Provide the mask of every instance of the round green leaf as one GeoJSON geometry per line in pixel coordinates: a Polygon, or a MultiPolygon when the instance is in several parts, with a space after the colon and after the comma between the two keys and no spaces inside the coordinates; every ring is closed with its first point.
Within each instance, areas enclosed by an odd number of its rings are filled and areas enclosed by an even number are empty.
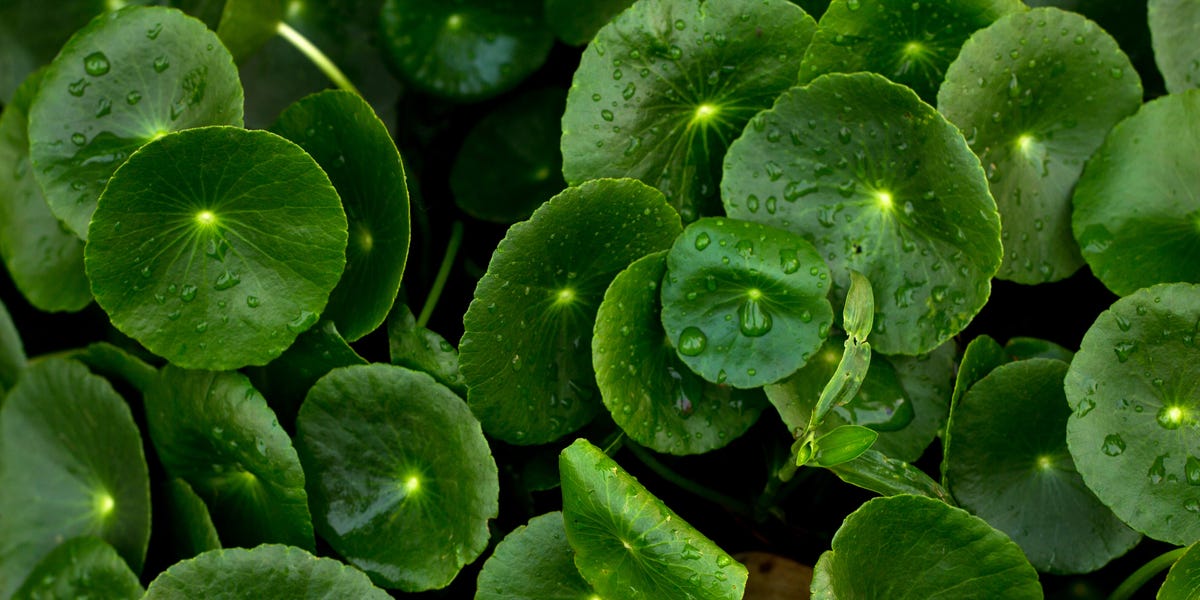
{"type": "Polygon", "coordinates": [[[466,137],[451,170],[450,183],[457,205],[466,212],[478,218],[505,223],[526,219],[536,208],[565,187],[561,174],[562,157],[558,148],[561,118],[564,109],[565,93],[558,88],[543,88],[513,98],[482,119],[466,137]]]}
{"type": "Polygon", "coordinates": [[[150,436],[167,473],[186,481],[206,502],[222,539],[230,545],[249,546],[272,541],[313,548],[313,534],[303,471],[293,445],[262,397],[244,376],[235,372],[187,371],[168,364],[144,397],[150,436]]]}
{"type": "Polygon", "coordinates": [[[60,544],[40,561],[13,596],[13,600],[42,600],[74,598],[102,598],[106,600],[140,600],[145,592],[136,576],[113,547],[100,538],[88,536],[70,539],[60,544]]]}
{"type": "Polygon", "coordinates": [[[574,551],[568,543],[564,527],[562,513],[556,511],[532,518],[528,523],[510,532],[497,546],[491,557],[485,562],[478,578],[475,600],[589,600],[595,597],[590,585],[581,577],[573,561],[574,551]]]}
{"type": "Polygon", "coordinates": [[[693,598],[699,600],[730,600],[742,598],[747,575],[745,568],[672,511],[599,449],[584,439],[578,439],[561,453],[559,459],[563,497],[563,519],[568,541],[575,550],[575,563],[581,575],[605,598],[693,598]]]}
{"type": "Polygon", "coordinates": [[[164,485],[167,507],[164,526],[160,530],[156,521],[156,532],[165,531],[176,557],[183,559],[191,558],[207,551],[222,548],[218,533],[205,503],[185,480],[171,477],[164,485]]]}
{"type": "Polygon", "coordinates": [[[172,600],[194,598],[217,600],[243,600],[249,598],[264,600],[324,600],[330,598],[351,598],[365,600],[387,600],[391,596],[373,585],[363,573],[334,559],[317,557],[299,548],[280,545],[264,545],[251,549],[239,548],[206,552],[192,559],[180,562],[158,575],[146,591],[145,600],[172,600]]]}
{"type": "Polygon", "coordinates": [[[438,382],[448,387],[461,397],[466,397],[467,389],[461,377],[459,366],[459,356],[457,350],[439,334],[423,327],[418,327],[414,317],[408,307],[398,302],[388,320],[388,333],[390,360],[392,364],[428,373],[438,382]]]}
{"type": "Polygon", "coordinates": [[[20,374],[24,370],[27,361],[22,342],[10,315],[2,301],[0,301],[0,404],[2,404],[5,392],[15,385],[20,374]]]}
{"type": "Polygon", "coordinates": [[[659,452],[675,454],[699,454],[722,447],[741,435],[755,423],[765,404],[763,394],[757,390],[740,390],[727,385],[713,384],[696,375],[682,362],[672,346],[664,342],[668,337],[662,326],[659,287],[666,269],[666,254],[665,250],[639,259],[616,277],[607,290],[597,313],[592,344],[592,358],[601,395],[615,422],[636,442],[659,452]]]}
{"type": "Polygon", "coordinates": [[[820,25],[800,69],[800,83],[806,83],[825,73],[867,71],[881,74],[912,89],[926,102],[933,103],[947,68],[959,53],[960,48],[972,33],[1007,14],[1027,10],[1021,0],[967,0],[914,2],[910,0],[833,0],[821,18],[820,25]]]}
{"type": "Polygon", "coordinates": [[[601,29],[585,52],[575,73],[562,123],[563,174],[572,185],[597,177],[632,177],[659,188],[688,223],[702,216],[719,214],[718,189],[720,162],[728,146],[755,113],[769,106],[776,96],[793,84],[800,60],[816,27],[811,17],[785,0],[732,0],[704,3],[699,0],[642,0],[601,29]]]}
{"type": "Polygon", "coordinates": [[[20,86],[0,116],[0,164],[9,166],[0,170],[0,256],[18,289],[31,304],[43,311],[79,311],[90,303],[92,296],[83,266],[83,243],[53,216],[31,171],[27,125],[29,106],[41,83],[43,70],[33,74],[20,86]]]}
{"type": "Polygon", "coordinates": [[[347,341],[356,341],[382,324],[395,300],[406,265],[410,238],[409,199],[403,164],[389,132],[368,104],[357,94],[339,90],[331,90],[306,97],[287,108],[271,130],[298,144],[317,162],[329,177],[342,201],[349,227],[345,272],[329,297],[324,317],[333,321],[347,341]]]}
{"type": "Polygon", "coordinates": [[[1088,573],[1130,550],[1142,537],[1120,521],[1084,484],[1068,451],[1065,432],[1070,411],[1062,387],[1069,364],[1057,360],[1037,358],[1001,365],[971,387],[955,407],[951,417],[945,451],[947,485],[961,506],[1012,537],[1038,571],[1054,573],[1088,573]]]}
{"type": "Polygon", "coordinates": [[[498,470],[477,420],[460,398],[425,374],[394,366],[377,364],[335,369],[316,383],[302,407],[297,421],[297,443],[310,480],[317,531],[336,551],[382,586],[413,592],[448,586],[463,566],[481,555],[489,540],[488,520],[498,515],[498,470]]]}
{"type": "Polygon", "coordinates": [[[1103,142],[1108,130],[1140,107],[1143,90],[1129,59],[1107,33],[1081,15],[1052,8],[1040,8],[1003,17],[970,38],[949,70],[938,96],[938,109],[962,130],[986,168],[990,187],[1001,214],[1005,258],[997,277],[1028,284],[1064,279],[1084,264],[1071,232],[1071,196],[1086,161],[1103,142]]]}
{"type": "Polygon", "coordinates": [[[1180,94],[1165,96],[1146,104],[1135,114],[1113,128],[1097,153],[1089,162],[1075,190],[1074,199],[1073,232],[1093,273],[1114,293],[1125,296],[1140,288],[1163,282],[1200,280],[1200,172],[1196,167],[1195,149],[1200,143],[1200,119],[1193,118],[1200,110],[1200,91],[1192,90],[1180,94]]]}
{"type": "Polygon", "coordinates": [[[112,174],[136,149],[165,133],[207,125],[242,125],[243,94],[235,65],[215,34],[201,22],[173,9],[158,7],[131,7],[101,15],[71,37],[48,68],[29,112],[30,152],[36,178],[53,213],[77,235],[87,240],[89,223],[100,195],[112,174]]]}
{"type": "Polygon", "coordinates": [[[472,101],[494,96],[515,86],[543,64],[553,43],[553,36],[542,21],[542,0],[451,0],[443,2],[429,2],[425,0],[385,0],[381,16],[385,47],[401,75],[419,88],[437,95],[456,100],[472,101]]]}
{"type": "Polygon", "coordinates": [[[570,45],[582,46],[590,42],[598,31],[614,17],[634,3],[634,0],[593,0],[582,3],[575,0],[544,0],[544,12],[546,23],[559,39],[570,45]]]}
{"type": "Polygon", "coordinates": [[[464,334],[459,347],[461,373],[469,389],[469,403],[489,434],[515,444],[548,443],[585,425],[601,410],[590,354],[595,313],[612,278],[633,261],[649,253],[667,248],[681,230],[679,218],[658,191],[634,180],[597,180],[567,189],[536,210],[529,220],[513,225],[495,251],[464,318],[464,334]]]}
{"type": "Polygon", "coordinates": [[[301,148],[271,133],[213,126],[166,135],[135,154],[115,175],[99,201],[84,259],[96,299],[118,329],[180,367],[218,370],[265,364],[280,354],[303,331],[315,324],[343,270],[347,237],[346,217],[337,195],[323,171],[301,148]]]}
{"type": "Polygon", "coordinates": [[[114,379],[123,380],[140,392],[146,392],[158,377],[158,370],[126,350],[107,342],[95,342],[85,347],[71,350],[58,355],[79,361],[88,367],[92,372],[112,380],[114,379]]]}
{"type": "Polygon", "coordinates": [[[1171,567],[1164,582],[1157,595],[1157,600],[1195,600],[1197,591],[1200,590],[1200,550],[1196,550],[1200,544],[1193,544],[1171,567]]]}
{"type": "Polygon", "coordinates": [[[918,354],[930,351],[965,328],[990,295],[990,280],[1002,261],[999,218],[980,164],[956,128],[909,90],[874,74],[828,75],[784,93],[772,109],[759,114],[726,155],[722,193],[729,216],[782,226],[812,242],[831,267],[838,305],[849,286],[849,270],[861,272],[874,286],[876,315],[869,343],[881,354],[918,354]]]}
{"type": "Polygon", "coordinates": [[[1090,489],[1126,523],[1152,538],[1186,546],[1200,539],[1200,415],[1200,351],[1196,346],[1200,316],[1200,286],[1188,284],[1163,284],[1139,291],[1114,303],[1110,309],[1102,313],[1085,335],[1065,381],[1066,396],[1074,412],[1067,423],[1067,441],[1078,470],[1090,489]]]}
{"type": "Polygon", "coordinates": [[[1200,35],[1200,4],[1192,0],[1148,0],[1149,24],[1156,62],[1164,78],[1167,90],[1171,93],[1180,93],[1190,89],[1200,87],[1200,47],[1194,42],[1200,35]]]}
{"type": "Polygon", "coordinates": [[[822,554],[815,568],[811,591],[813,600],[848,600],[862,598],[887,598],[891,600],[945,600],[1041,599],[1043,595],[1037,574],[1015,543],[982,520],[939,500],[917,496],[900,495],[870,500],[847,517],[833,538],[831,550],[822,554]]]}
{"type": "Polygon", "coordinates": [[[757,387],[780,380],[798,370],[819,347],[828,334],[834,312],[828,300],[829,269],[810,243],[789,232],[753,222],[719,218],[706,218],[692,223],[675,242],[667,256],[667,270],[662,289],[662,323],[668,339],[685,365],[710,382],[741,388],[757,387]]]}
{"type": "Polygon", "coordinates": [[[150,492],[147,466],[138,429],[127,404],[103,378],[91,374],[83,364],[59,358],[47,358],[29,366],[0,409],[0,532],[0,597],[9,598],[42,557],[64,540],[92,534],[111,544],[136,573],[142,569],[150,531],[150,492]]]}

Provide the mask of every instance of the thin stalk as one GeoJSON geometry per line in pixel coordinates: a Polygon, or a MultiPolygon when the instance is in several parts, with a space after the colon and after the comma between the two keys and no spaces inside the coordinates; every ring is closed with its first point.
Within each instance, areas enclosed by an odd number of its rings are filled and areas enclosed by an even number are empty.
{"type": "Polygon", "coordinates": [[[280,20],[277,27],[277,32],[294,46],[302,53],[333,82],[341,89],[352,92],[361,96],[361,94],[334,62],[327,57],[321,50],[314,45],[302,34],[280,20]]]}
{"type": "Polygon", "coordinates": [[[653,457],[648,451],[630,440],[626,440],[624,446],[630,450],[643,464],[664,479],[682,489],[716,504],[733,512],[750,517],[754,515],[753,507],[745,503],[704,486],[676,473],[653,457]]]}
{"type": "Polygon", "coordinates": [[[1183,555],[1187,548],[1178,548],[1167,552],[1151,560],[1138,569],[1116,588],[1109,597],[1109,600],[1129,600],[1142,586],[1161,572],[1167,569],[1172,565],[1183,555]]]}
{"type": "Polygon", "coordinates": [[[461,221],[455,221],[452,226],[451,235],[443,259],[416,323],[416,327],[425,327],[439,299],[449,275],[463,238],[463,225],[461,221]]]}

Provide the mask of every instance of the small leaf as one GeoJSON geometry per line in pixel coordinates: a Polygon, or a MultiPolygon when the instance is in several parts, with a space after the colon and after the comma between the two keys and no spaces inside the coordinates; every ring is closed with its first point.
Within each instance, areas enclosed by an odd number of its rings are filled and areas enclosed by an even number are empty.
{"type": "Polygon", "coordinates": [[[843,406],[849,403],[858,393],[868,373],[871,356],[870,344],[866,342],[857,345],[852,339],[847,339],[844,345],[844,350],[835,370],[822,390],[813,412],[809,427],[814,429],[834,406],[843,406]]]}
{"type": "Polygon", "coordinates": [[[560,454],[563,501],[563,517],[568,541],[576,553],[575,565],[600,596],[607,598],[694,598],[698,600],[730,600],[742,598],[747,574],[745,568],[663,504],[598,448],[583,439],[578,439],[560,454]]]}
{"type": "Polygon", "coordinates": [[[145,592],[136,575],[112,546],[98,537],[86,536],[73,538],[63,542],[56,547],[40,561],[13,596],[13,600],[38,600],[58,598],[102,598],[106,600],[140,600],[145,592]]]}
{"type": "Polygon", "coordinates": [[[866,340],[873,327],[874,312],[874,294],[870,281],[864,276],[856,271],[850,270],[850,284],[844,306],[843,327],[849,337],[855,341],[860,343],[866,340]]]}
{"type": "Polygon", "coordinates": [[[904,495],[916,495],[940,500],[951,506],[955,505],[953,498],[943,487],[918,468],[906,462],[892,458],[874,449],[868,449],[854,460],[829,467],[831,471],[846,483],[887,496],[904,495]]]}
{"type": "Polygon", "coordinates": [[[510,532],[496,547],[492,555],[484,564],[478,578],[475,600],[582,600],[594,597],[591,586],[580,576],[573,559],[575,554],[567,540],[561,512],[551,512],[531,519],[528,523],[510,532]]]}
{"type": "Polygon", "coordinates": [[[435,380],[451,389],[462,398],[467,396],[467,388],[460,374],[458,351],[440,335],[424,327],[417,327],[415,319],[410,309],[404,303],[397,303],[388,320],[388,337],[391,363],[430,374],[435,380]]]}
{"type": "Polygon", "coordinates": [[[841,425],[816,440],[818,450],[814,458],[814,463],[819,466],[830,467],[854,460],[868,450],[879,436],[878,432],[866,427],[855,425],[841,425]]]}

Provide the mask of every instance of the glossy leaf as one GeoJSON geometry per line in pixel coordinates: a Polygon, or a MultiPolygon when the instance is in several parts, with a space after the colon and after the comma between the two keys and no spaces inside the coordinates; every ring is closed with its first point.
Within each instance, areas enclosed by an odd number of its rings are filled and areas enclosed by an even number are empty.
{"type": "Polygon", "coordinates": [[[85,347],[65,352],[60,356],[81,362],[93,372],[109,379],[120,379],[127,382],[140,392],[146,392],[153,384],[159,375],[156,369],[128,351],[107,342],[95,342],[85,347]]]}
{"type": "Polygon", "coordinates": [[[843,309],[843,325],[848,337],[858,342],[866,341],[873,327],[874,309],[874,293],[870,281],[859,273],[852,270],[850,274],[850,283],[843,309]]]}
{"type": "Polygon", "coordinates": [[[1200,282],[1197,218],[1200,212],[1200,171],[1196,170],[1193,150],[1200,141],[1200,122],[1192,117],[1200,108],[1200,91],[1192,90],[1180,94],[1165,96],[1143,105],[1136,114],[1117,125],[1088,164],[1075,190],[1074,199],[1073,232],[1092,271],[1101,282],[1116,294],[1125,296],[1140,288],[1167,282],[1200,282]],[[1143,143],[1144,140],[1171,140],[1167,143],[1143,143]],[[1136,196],[1136,204],[1124,200],[1136,196]]]}
{"type": "Polygon", "coordinates": [[[203,23],[173,9],[158,7],[130,7],[98,17],[70,38],[45,72],[41,88],[29,110],[29,135],[33,172],[53,213],[81,238],[87,239],[89,222],[98,199],[110,177],[136,149],[168,132],[209,125],[242,125],[242,90],[233,61],[218,39],[203,23]]]}
{"type": "Polygon", "coordinates": [[[830,467],[854,460],[870,449],[871,445],[875,442],[879,435],[876,431],[863,426],[853,425],[842,425],[833,429],[816,440],[817,448],[816,454],[812,458],[816,466],[830,467]]]}
{"type": "Polygon", "coordinates": [[[529,220],[513,225],[494,253],[485,276],[479,281],[464,319],[464,334],[459,348],[461,372],[468,387],[471,407],[489,434],[513,444],[535,444],[553,441],[585,425],[602,407],[595,385],[590,351],[595,312],[612,278],[630,263],[646,254],[667,248],[681,230],[679,218],[658,191],[634,180],[600,180],[569,188],[536,210],[529,220]]]}
{"type": "Polygon", "coordinates": [[[1164,78],[1167,91],[1171,93],[1180,93],[1200,86],[1200,50],[1194,42],[1200,34],[1200,6],[1192,0],[1150,0],[1148,4],[1149,26],[1153,44],[1155,60],[1164,78]]]}
{"type": "Polygon", "coordinates": [[[172,542],[171,548],[179,559],[188,559],[210,550],[220,549],[222,545],[218,533],[205,503],[186,481],[178,478],[171,478],[163,485],[168,508],[166,534],[172,542]]]}
{"type": "Polygon", "coordinates": [[[347,341],[355,341],[382,325],[395,300],[407,261],[410,236],[409,198],[402,161],[389,132],[367,103],[357,94],[339,90],[331,90],[306,97],[289,107],[272,127],[272,131],[296,143],[315,160],[329,177],[342,201],[349,227],[345,272],[329,297],[323,317],[333,321],[347,341]]]}
{"type": "Polygon", "coordinates": [[[37,600],[61,598],[102,598],[106,600],[140,600],[145,592],[136,575],[112,546],[98,537],[87,536],[66,540],[56,547],[40,561],[13,596],[13,600],[37,600]]]}
{"type": "Polygon", "coordinates": [[[752,388],[778,381],[796,372],[821,345],[832,322],[832,308],[826,298],[829,290],[829,270],[812,245],[790,232],[752,222],[720,218],[705,218],[690,225],[676,240],[667,256],[667,271],[662,288],[662,324],[681,361],[707,381],[739,388],[752,388]]]}
{"type": "Polygon", "coordinates": [[[451,168],[450,183],[456,204],[467,213],[477,218],[504,223],[526,219],[539,206],[566,186],[561,174],[562,158],[558,145],[565,93],[558,88],[543,88],[519,95],[505,103],[479,121],[464,140],[451,168]]]}
{"type": "Polygon", "coordinates": [[[388,337],[391,363],[403,367],[424,372],[430,375],[439,383],[448,387],[461,397],[466,397],[467,389],[461,377],[459,369],[459,356],[457,350],[440,335],[426,328],[417,326],[414,316],[407,306],[398,302],[388,320],[388,337]]]}
{"type": "Polygon", "coordinates": [[[14,323],[4,304],[0,301],[0,404],[2,404],[4,393],[16,384],[17,380],[26,364],[26,357],[23,345],[14,323]]]}
{"type": "Polygon", "coordinates": [[[64,540],[91,534],[111,544],[135,573],[141,571],[150,532],[150,498],[148,474],[141,438],[127,404],[102,377],[94,376],[80,363],[51,357],[31,365],[9,393],[0,412],[0,532],[0,597],[9,597],[44,556],[64,540]]]}
{"type": "MultiPolygon", "coordinates": [[[[972,386],[1006,361],[1004,350],[994,339],[986,335],[979,335],[969,343],[960,360],[956,373],[950,403],[950,414],[954,409],[972,386]]],[[[946,471],[949,465],[944,455],[952,440],[953,431],[948,428],[942,431],[943,443],[943,459],[940,465],[941,481],[946,486],[946,471]]]]}
{"type": "Polygon", "coordinates": [[[591,41],[597,32],[617,15],[633,4],[635,0],[593,0],[584,4],[573,0],[544,0],[544,12],[546,23],[559,39],[572,46],[582,46],[591,41]]]}
{"type": "Polygon", "coordinates": [[[815,568],[811,593],[814,600],[869,598],[888,598],[894,600],[954,599],[958,600],[1023,599],[1041,599],[1043,595],[1036,572],[1022,554],[1020,548],[1003,534],[962,510],[930,498],[902,495],[871,500],[847,517],[833,538],[831,550],[823,553],[815,568]]]}
{"type": "Polygon", "coordinates": [[[91,238],[85,250],[85,261],[97,300],[118,329],[178,366],[187,368],[228,369],[268,363],[292,343],[298,334],[315,324],[345,264],[346,218],[337,194],[318,164],[293,143],[267,132],[213,126],[166,135],[144,147],[121,168],[104,191],[91,226],[91,238]]]}
{"type": "Polygon", "coordinates": [[[559,461],[563,492],[563,518],[568,541],[576,553],[574,564],[601,597],[612,598],[642,597],[654,598],[741,599],[747,575],[744,567],[679,517],[600,450],[585,440],[579,439],[561,453],[559,461]]]}
{"type": "Polygon", "coordinates": [[[718,199],[719,165],[727,147],[756,112],[770,106],[775,97],[794,83],[796,72],[816,26],[811,17],[785,0],[729,0],[705,4],[697,0],[642,0],[601,29],[585,52],[575,73],[562,124],[563,174],[572,185],[597,177],[634,177],[661,190],[687,223],[699,217],[721,214],[718,199]]]}
{"type": "Polygon", "coordinates": [[[36,71],[18,89],[0,115],[0,164],[9,166],[0,170],[0,257],[17,287],[31,304],[43,311],[79,311],[90,303],[92,295],[83,267],[83,243],[54,217],[33,174],[29,156],[28,115],[29,106],[41,83],[43,71],[36,71]]]}
{"type": "Polygon", "coordinates": [[[833,0],[821,18],[819,29],[800,69],[800,83],[808,83],[820,75],[830,73],[874,72],[913,89],[925,102],[933,103],[946,70],[970,35],[1004,15],[1025,10],[1021,0],[969,0],[913,2],[909,0],[833,0]]]}
{"type": "Polygon", "coordinates": [[[368,365],[337,368],[321,379],[309,393],[297,420],[297,442],[308,476],[317,531],[346,560],[367,572],[378,585],[412,592],[448,586],[463,566],[481,555],[489,540],[488,521],[498,515],[498,471],[479,424],[461,399],[426,374],[390,365],[368,365]]]}
{"type": "Polygon", "coordinates": [[[760,113],[727,153],[721,193],[729,216],[782,226],[812,242],[830,266],[837,305],[846,294],[850,269],[860,272],[873,284],[876,310],[870,345],[883,354],[915,354],[929,352],[963,329],[988,300],[991,279],[1001,261],[999,219],[981,167],[957,129],[905,88],[873,74],[828,75],[784,93],[772,109],[760,113]]]}
{"type": "Polygon", "coordinates": [[[1076,470],[1068,448],[1065,432],[1070,411],[1062,388],[1068,364],[1057,360],[1034,358],[1000,366],[972,386],[952,411],[945,445],[946,483],[961,506],[1012,537],[1038,571],[1054,573],[1087,573],[1098,569],[1138,544],[1142,536],[1121,522],[1086,486],[1076,470]]]}
{"type": "Polygon", "coordinates": [[[1087,486],[1122,520],[1151,538],[1185,546],[1200,539],[1200,435],[1200,399],[1194,392],[1195,381],[1200,380],[1200,352],[1195,345],[1200,314],[1200,286],[1188,284],[1164,284],[1141,290],[1115,302],[1108,311],[1102,312],[1085,335],[1065,381],[1066,396],[1073,411],[1067,423],[1067,439],[1072,457],[1087,486]]]}
{"type": "Polygon", "coordinates": [[[497,546],[491,557],[484,563],[477,582],[475,600],[585,600],[594,596],[591,587],[580,575],[573,560],[575,553],[567,541],[562,513],[556,511],[532,518],[528,523],[510,532],[497,546]]]}
{"type": "Polygon", "coordinates": [[[286,6],[284,0],[224,0],[221,16],[216,32],[235,60],[240,62],[252,54],[275,35],[279,24],[284,19],[286,6]]]}
{"type": "Polygon", "coordinates": [[[1200,550],[1196,550],[1200,544],[1193,544],[1171,567],[1164,582],[1157,595],[1157,600],[1195,600],[1197,593],[1200,588],[1200,550]]]}
{"type": "Polygon", "coordinates": [[[1112,38],[1093,22],[1077,14],[1051,8],[1041,8],[1006,16],[972,36],[949,69],[938,96],[938,109],[962,130],[987,170],[990,188],[1001,215],[1005,258],[997,277],[1028,284],[1059,280],[1073,274],[1084,263],[1071,232],[1071,195],[1088,158],[1097,150],[1110,128],[1141,106],[1142,88],[1136,70],[1112,38]]]}
{"type": "Polygon", "coordinates": [[[181,598],[206,598],[214,600],[237,600],[248,598],[267,600],[322,600],[328,598],[353,598],[365,600],[387,600],[391,596],[372,584],[362,572],[335,559],[317,557],[299,548],[280,545],[263,545],[250,549],[238,548],[206,552],[192,559],[177,563],[157,576],[147,590],[144,600],[173,600],[181,598]]]}
{"type": "Polygon", "coordinates": [[[541,20],[542,0],[450,0],[432,3],[421,0],[386,0],[381,16],[385,45],[401,76],[423,90],[446,98],[465,101],[479,100],[493,96],[512,88],[541,66],[546,59],[553,42],[553,36],[541,20]]]}
{"type": "Polygon", "coordinates": [[[765,404],[763,394],[757,390],[740,390],[730,386],[710,383],[694,373],[682,362],[673,348],[662,341],[668,337],[662,326],[659,290],[666,268],[666,252],[658,252],[639,259],[618,275],[610,285],[598,310],[592,343],[592,358],[601,395],[614,420],[631,439],[656,451],[674,454],[698,454],[722,447],[741,435],[755,423],[765,404]]]}
{"type": "Polygon", "coordinates": [[[939,500],[951,506],[955,505],[954,500],[942,486],[918,468],[906,462],[892,458],[874,449],[869,449],[854,460],[831,466],[829,470],[846,483],[886,496],[906,495],[918,495],[939,500]]]}
{"type": "Polygon", "coordinates": [[[206,503],[222,539],[229,545],[250,546],[262,543],[283,542],[312,549],[313,531],[305,485],[305,475],[291,442],[264,399],[243,375],[233,372],[188,371],[169,365],[162,370],[158,381],[144,397],[150,437],[168,474],[185,480],[206,503]]]}

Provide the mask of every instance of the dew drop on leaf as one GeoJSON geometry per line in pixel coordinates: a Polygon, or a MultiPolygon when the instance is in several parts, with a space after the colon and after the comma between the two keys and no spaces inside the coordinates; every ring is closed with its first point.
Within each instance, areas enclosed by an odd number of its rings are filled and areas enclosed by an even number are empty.
{"type": "Polygon", "coordinates": [[[678,347],[680,353],[689,356],[696,356],[702,353],[707,347],[707,337],[699,328],[689,326],[685,328],[680,335],[678,347]]]}
{"type": "Polygon", "coordinates": [[[1101,447],[1101,451],[1106,455],[1115,457],[1120,455],[1124,452],[1126,445],[1120,434],[1108,434],[1105,438],[1101,447]]]}

